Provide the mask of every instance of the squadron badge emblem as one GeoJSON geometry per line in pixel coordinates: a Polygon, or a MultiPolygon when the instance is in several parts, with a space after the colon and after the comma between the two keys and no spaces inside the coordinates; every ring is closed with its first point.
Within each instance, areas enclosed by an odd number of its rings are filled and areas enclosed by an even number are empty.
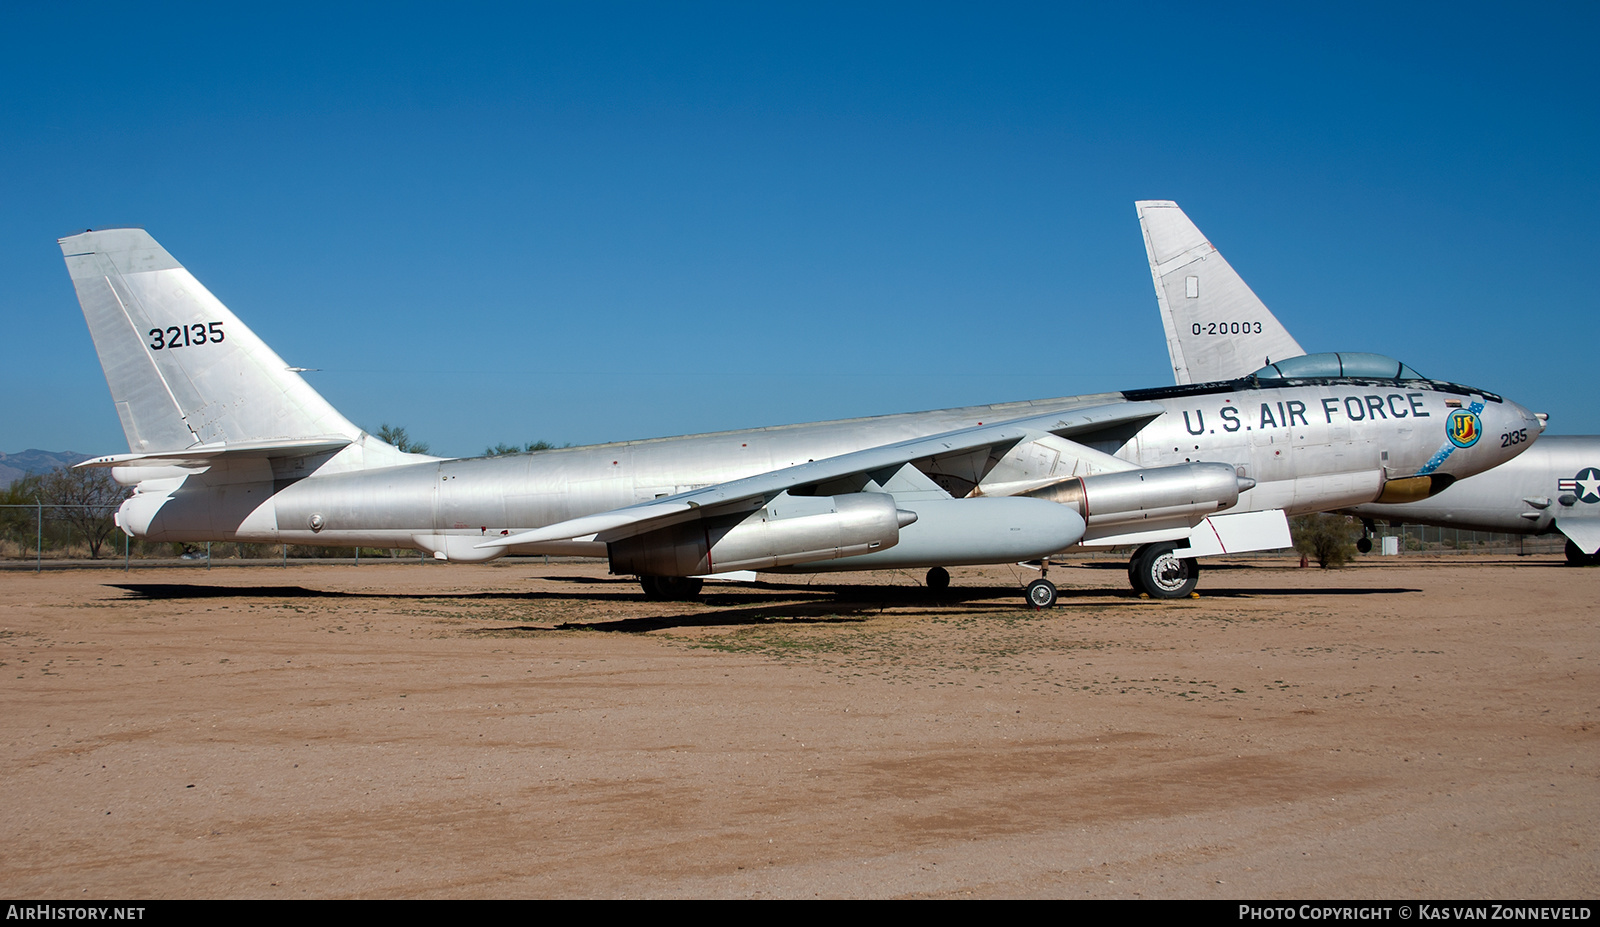
{"type": "Polygon", "coordinates": [[[1478,441],[1481,434],[1480,419],[1474,411],[1460,409],[1451,413],[1446,424],[1447,437],[1456,447],[1465,448],[1470,447],[1478,441]]]}

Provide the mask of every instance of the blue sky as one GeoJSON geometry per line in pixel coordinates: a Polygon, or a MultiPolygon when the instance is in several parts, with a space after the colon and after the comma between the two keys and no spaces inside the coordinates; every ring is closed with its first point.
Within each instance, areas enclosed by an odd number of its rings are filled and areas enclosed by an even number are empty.
{"type": "Polygon", "coordinates": [[[505,6],[280,5],[270,7],[12,4],[0,16],[0,315],[8,332],[0,447],[114,452],[126,447],[54,239],[87,227],[144,226],[241,317],[357,424],[401,423],[438,453],[470,455],[495,442],[582,443],[1138,387],[1171,382],[1133,200],[1176,199],[1309,350],[1368,350],[1396,355],[1428,375],[1492,389],[1552,416],[1552,433],[1600,433],[1594,386],[1595,255],[1600,253],[1600,66],[1591,48],[1600,5],[1355,5],[1306,10],[1281,5],[518,4],[505,6]]]}

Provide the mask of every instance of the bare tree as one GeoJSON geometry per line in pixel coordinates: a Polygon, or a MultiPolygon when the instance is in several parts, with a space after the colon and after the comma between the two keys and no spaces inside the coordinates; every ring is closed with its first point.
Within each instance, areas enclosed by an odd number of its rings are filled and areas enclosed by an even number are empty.
{"type": "Polygon", "coordinates": [[[89,543],[91,559],[97,559],[104,542],[114,529],[112,516],[128,491],[116,483],[107,469],[61,467],[44,476],[40,484],[40,494],[44,504],[60,506],[58,516],[80,532],[89,543]]]}
{"type": "Polygon", "coordinates": [[[35,520],[38,516],[37,512],[24,509],[19,506],[33,506],[42,501],[42,487],[43,475],[34,473],[20,477],[12,482],[4,491],[0,491],[0,529],[6,538],[18,544],[19,548],[32,545],[36,536],[35,520]]]}

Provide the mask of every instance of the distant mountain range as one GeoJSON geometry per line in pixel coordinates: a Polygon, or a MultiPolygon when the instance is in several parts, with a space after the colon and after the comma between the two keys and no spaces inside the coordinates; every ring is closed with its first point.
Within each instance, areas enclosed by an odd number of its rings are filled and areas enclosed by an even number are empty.
{"type": "Polygon", "coordinates": [[[69,466],[87,459],[91,455],[70,451],[49,451],[34,449],[29,449],[18,453],[9,453],[0,452],[0,487],[7,486],[17,479],[28,474],[48,472],[62,466],[69,466]]]}

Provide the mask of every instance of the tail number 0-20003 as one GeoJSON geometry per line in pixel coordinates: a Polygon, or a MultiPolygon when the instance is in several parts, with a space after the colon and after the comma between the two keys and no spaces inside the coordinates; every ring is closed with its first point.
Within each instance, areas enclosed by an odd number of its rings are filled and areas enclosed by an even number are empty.
{"type": "Polygon", "coordinates": [[[1212,322],[1207,324],[1195,323],[1191,326],[1191,330],[1194,335],[1203,335],[1255,334],[1263,332],[1262,322],[1212,322]]]}

